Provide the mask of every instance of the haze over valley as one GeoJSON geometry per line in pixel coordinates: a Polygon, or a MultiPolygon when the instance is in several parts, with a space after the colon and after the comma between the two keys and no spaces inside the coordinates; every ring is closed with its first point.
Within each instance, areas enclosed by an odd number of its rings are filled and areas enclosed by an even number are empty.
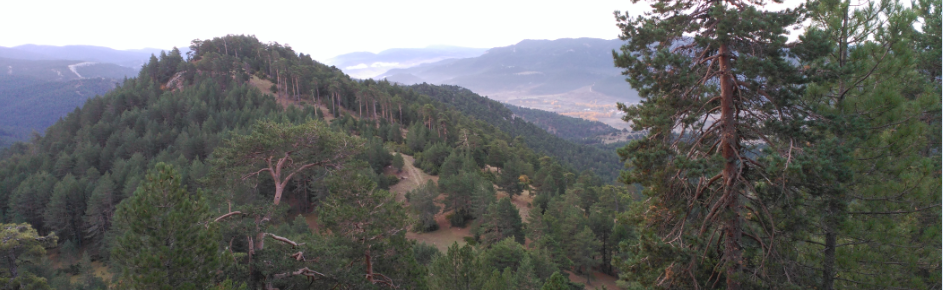
{"type": "Polygon", "coordinates": [[[638,94],[630,87],[626,86],[625,77],[621,75],[621,71],[613,66],[612,51],[618,50],[623,42],[619,40],[608,40],[589,38],[542,40],[524,40],[514,45],[489,49],[483,55],[476,57],[449,59],[401,69],[392,69],[375,77],[405,84],[423,83],[460,85],[482,95],[509,104],[555,112],[563,115],[601,122],[620,129],[629,127],[620,119],[622,114],[616,110],[615,103],[620,102],[631,104],[638,102],[638,94]]]}

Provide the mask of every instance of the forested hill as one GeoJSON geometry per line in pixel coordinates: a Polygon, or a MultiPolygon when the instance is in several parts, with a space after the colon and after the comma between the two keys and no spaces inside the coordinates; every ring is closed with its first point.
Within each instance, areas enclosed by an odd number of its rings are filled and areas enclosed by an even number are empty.
{"type": "Polygon", "coordinates": [[[540,153],[555,157],[563,163],[579,172],[588,170],[607,180],[615,180],[622,168],[622,163],[618,161],[618,156],[612,151],[604,151],[595,147],[574,143],[552,134],[532,123],[518,117],[513,116],[513,112],[502,103],[481,96],[465,88],[452,85],[432,85],[424,83],[408,86],[413,90],[429,96],[435,100],[447,104],[468,115],[484,121],[511,135],[512,138],[521,137],[528,147],[532,148],[540,153]]]}
{"type": "Polygon", "coordinates": [[[100,78],[45,82],[26,77],[6,76],[0,75],[0,101],[3,105],[0,109],[0,148],[4,148],[13,142],[25,140],[31,132],[41,132],[90,98],[104,94],[115,87],[117,80],[100,78]]]}
{"type": "Polygon", "coordinates": [[[4,104],[0,109],[0,148],[4,148],[16,141],[26,141],[32,131],[41,133],[49,126],[84,103],[88,99],[97,95],[102,95],[112,88],[123,79],[137,75],[137,70],[108,63],[94,63],[77,60],[31,60],[0,58],[0,104],[4,104]]]}
{"type": "Polygon", "coordinates": [[[619,132],[619,130],[599,121],[593,121],[561,115],[557,113],[541,110],[517,106],[509,104],[504,105],[511,110],[515,117],[519,117],[540,127],[555,135],[570,141],[574,141],[591,138],[601,135],[613,134],[619,132]]]}
{"type": "Polygon", "coordinates": [[[445,277],[465,277],[478,289],[494,283],[547,284],[579,287],[561,274],[566,269],[589,277],[593,271],[614,272],[610,262],[619,241],[628,237],[624,228],[613,234],[615,215],[629,207],[624,189],[607,185],[591,173],[570,172],[554,157],[529,148],[532,136],[553,136],[522,120],[491,125],[482,117],[464,114],[462,107],[438,101],[417,89],[368,80],[359,82],[284,45],[260,43],[255,37],[231,36],[192,42],[192,58],[185,59],[176,51],[152,59],[138,74],[102,96],[93,98],[28,143],[17,143],[0,153],[0,219],[18,239],[30,252],[6,252],[13,262],[0,271],[0,283],[45,285],[58,289],[153,288],[237,289],[240,284],[256,289],[311,287],[315,288],[374,289],[382,286],[404,289],[448,289],[458,283],[445,277]],[[406,231],[429,231],[445,211],[452,226],[473,228],[473,234],[441,255],[435,248],[406,239],[406,231]],[[395,195],[385,190],[399,181],[396,168],[403,168],[403,155],[415,155],[415,166],[438,177],[439,185],[424,186],[421,192],[395,195]],[[535,207],[524,217],[511,201],[529,191],[535,207]],[[139,279],[169,266],[187,274],[153,280],[139,279]],[[92,260],[110,267],[115,275],[108,280],[92,274],[92,260]],[[524,247],[523,218],[546,227],[526,234],[533,246],[524,247]],[[39,263],[44,247],[57,247],[56,265],[39,263]],[[435,201],[441,193],[447,197],[446,206],[435,201]],[[450,267],[457,262],[476,266],[472,268],[450,267]],[[506,255],[522,258],[507,264],[506,255]]]}

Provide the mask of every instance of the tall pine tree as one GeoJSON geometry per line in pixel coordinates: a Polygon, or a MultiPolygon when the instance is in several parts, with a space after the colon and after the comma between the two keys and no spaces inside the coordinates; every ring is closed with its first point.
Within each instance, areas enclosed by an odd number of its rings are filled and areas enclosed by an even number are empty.
{"type": "Polygon", "coordinates": [[[771,164],[758,157],[760,153],[786,156],[790,148],[790,131],[802,125],[804,113],[790,108],[797,98],[794,88],[797,69],[786,58],[787,27],[799,22],[797,10],[765,11],[763,0],[656,0],[651,2],[652,11],[635,17],[617,12],[616,16],[625,44],[619,53],[613,52],[616,66],[623,68],[627,79],[644,100],[637,106],[619,105],[634,129],[648,131],[650,135],[619,150],[619,155],[635,169],[622,174],[621,180],[628,184],[641,184],[648,198],[640,207],[638,222],[648,236],[632,247],[622,267],[628,279],[645,287],[685,288],[718,287],[740,290],[745,283],[770,284],[772,268],[764,267],[775,244],[775,223],[765,205],[780,198],[780,194],[755,188],[760,184],[778,181],[771,164]]]}
{"type": "Polygon", "coordinates": [[[212,225],[207,225],[209,218],[209,208],[201,190],[191,194],[181,184],[181,177],[172,166],[159,162],[131,198],[120,204],[115,214],[114,223],[120,234],[112,249],[112,259],[120,268],[122,274],[118,288],[151,289],[203,289],[209,286],[219,262],[218,242],[219,238],[218,233],[212,225]]]}
{"type": "Polygon", "coordinates": [[[906,8],[897,1],[883,1],[857,5],[849,1],[822,0],[809,3],[811,26],[802,37],[804,41],[796,50],[810,80],[804,98],[815,113],[816,125],[810,127],[820,145],[806,149],[807,154],[816,154],[818,162],[804,162],[807,172],[815,171],[821,174],[807,175],[802,179],[821,184],[808,194],[803,203],[809,209],[802,211],[814,216],[805,234],[797,235],[795,245],[803,259],[797,259],[796,267],[813,270],[807,285],[827,289],[844,289],[932,288],[939,283],[940,250],[939,139],[926,138],[939,132],[940,105],[939,88],[934,79],[938,71],[921,78],[920,73],[928,74],[919,61],[921,56],[933,53],[934,45],[919,46],[924,34],[939,28],[924,25],[922,34],[914,29],[920,11],[906,8]],[[842,178],[832,178],[818,169],[832,166],[842,178]]]}

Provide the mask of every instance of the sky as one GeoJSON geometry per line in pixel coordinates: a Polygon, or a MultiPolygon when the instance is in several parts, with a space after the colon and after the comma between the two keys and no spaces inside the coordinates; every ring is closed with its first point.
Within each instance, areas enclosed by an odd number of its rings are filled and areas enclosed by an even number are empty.
{"type": "Polygon", "coordinates": [[[74,1],[10,1],[4,4],[4,14],[0,21],[0,46],[10,47],[25,44],[56,45],[92,45],[123,49],[155,48],[168,49],[174,46],[188,46],[192,39],[204,39],[231,34],[254,35],[263,42],[273,41],[289,45],[297,52],[310,54],[316,59],[322,60],[346,53],[360,51],[378,52],[390,48],[416,48],[439,45],[487,48],[512,45],[525,39],[550,39],[588,37],[608,39],[617,38],[619,33],[613,14],[614,10],[642,12],[646,6],[625,1],[600,0],[574,1],[519,1],[497,0],[463,1],[428,1],[422,0],[400,1],[237,1],[162,1],[114,1],[108,0],[74,1]]]}

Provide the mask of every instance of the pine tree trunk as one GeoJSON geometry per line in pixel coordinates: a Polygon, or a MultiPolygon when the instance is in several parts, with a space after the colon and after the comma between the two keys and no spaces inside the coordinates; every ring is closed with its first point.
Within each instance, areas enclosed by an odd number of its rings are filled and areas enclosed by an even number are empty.
{"type": "Polygon", "coordinates": [[[8,261],[11,278],[16,278],[18,275],[18,268],[16,264],[16,261],[17,257],[15,251],[15,249],[10,249],[7,257],[8,261]]]}
{"type": "Polygon", "coordinates": [[[822,290],[832,290],[834,282],[834,269],[836,254],[835,256],[836,240],[836,233],[833,232],[830,226],[827,226],[825,236],[824,262],[823,263],[823,281],[822,290]]]}
{"type": "MultiPolygon", "coordinates": [[[[822,285],[822,290],[832,290],[834,286],[836,250],[837,242],[837,236],[834,225],[831,221],[838,213],[839,209],[835,208],[833,204],[829,204],[825,213],[825,244],[822,271],[823,278],[822,285]]],[[[842,10],[843,15],[841,30],[841,36],[839,40],[839,67],[844,69],[846,61],[847,40],[848,22],[848,10],[842,10]]],[[[839,96],[836,105],[840,106],[843,100],[845,85],[844,79],[839,78],[839,96]]]]}
{"type": "Polygon", "coordinates": [[[724,248],[724,260],[727,265],[726,272],[727,290],[740,290],[740,283],[736,277],[742,268],[742,257],[740,241],[742,235],[741,228],[739,193],[734,187],[738,178],[737,159],[739,143],[739,139],[737,135],[736,110],[734,90],[734,81],[730,71],[730,63],[731,55],[726,44],[722,44],[719,49],[720,70],[723,74],[720,79],[722,96],[721,104],[722,140],[721,146],[723,158],[726,160],[723,172],[724,184],[724,194],[721,202],[726,202],[726,209],[729,213],[724,224],[725,243],[724,248]]]}
{"type": "Polygon", "coordinates": [[[279,97],[280,95],[280,89],[281,83],[280,72],[276,67],[276,93],[275,91],[276,97],[279,97]]]}
{"type": "Polygon", "coordinates": [[[285,185],[279,180],[275,180],[275,190],[274,203],[276,206],[279,205],[284,189],[285,185]]]}
{"type": "Polygon", "coordinates": [[[365,269],[366,273],[366,277],[371,284],[375,284],[375,282],[373,272],[372,256],[371,256],[369,248],[364,252],[365,269]]]}

